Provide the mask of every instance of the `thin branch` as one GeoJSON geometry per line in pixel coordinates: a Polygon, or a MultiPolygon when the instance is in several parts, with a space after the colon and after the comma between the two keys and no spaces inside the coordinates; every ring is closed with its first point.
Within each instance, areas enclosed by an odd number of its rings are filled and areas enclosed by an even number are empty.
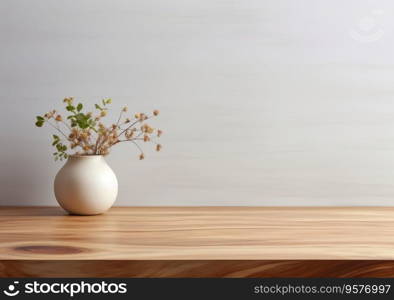
{"type": "Polygon", "coordinates": [[[148,116],[146,119],[142,120],[138,120],[134,122],[125,129],[119,134],[119,136],[121,135],[129,129],[135,125],[139,122],[141,122],[141,123],[147,120],[152,118],[154,116],[148,116]]]}
{"type": "Polygon", "coordinates": [[[122,109],[119,115],[118,122],[117,120],[116,126],[119,127],[119,123],[121,119],[123,113],[123,109],[122,109]]]}
{"type": "Polygon", "coordinates": [[[129,142],[137,140],[143,140],[143,138],[132,138],[134,139],[126,140],[128,139],[124,140],[119,140],[115,143],[112,145],[115,145],[122,142],[129,142]]]}
{"type": "Polygon", "coordinates": [[[134,122],[133,123],[123,130],[122,131],[119,135],[119,136],[126,132],[128,130],[139,122],[140,122],[142,121],[138,120],[134,122]]]}
{"type": "Polygon", "coordinates": [[[139,149],[142,154],[143,154],[143,150],[141,148],[135,141],[131,140],[130,141],[135,144],[135,146],[139,149]]]}
{"type": "Polygon", "coordinates": [[[48,125],[49,124],[55,129],[59,132],[65,137],[68,142],[69,140],[69,139],[60,129],[60,128],[54,125],[48,120],[47,121],[48,125]]]}
{"type": "MultiPolygon", "coordinates": [[[[133,140],[143,140],[143,138],[138,138],[145,132],[141,131],[140,134],[139,133],[136,137],[129,139],[123,140],[119,140],[112,145],[113,146],[114,146],[119,143],[121,142],[125,142],[133,140]]],[[[119,138],[122,135],[118,135],[119,138]]]]}
{"type": "Polygon", "coordinates": [[[61,122],[71,131],[72,131],[72,129],[67,123],[62,120],[61,122]]]}
{"type": "Polygon", "coordinates": [[[98,152],[98,146],[101,136],[102,135],[98,135],[95,146],[95,148],[94,152],[97,156],[98,152]]]}
{"type": "Polygon", "coordinates": [[[100,148],[104,145],[107,140],[109,136],[107,133],[106,137],[105,135],[103,139],[98,145],[98,149],[100,149],[100,153],[101,153],[101,149],[100,148]]]}

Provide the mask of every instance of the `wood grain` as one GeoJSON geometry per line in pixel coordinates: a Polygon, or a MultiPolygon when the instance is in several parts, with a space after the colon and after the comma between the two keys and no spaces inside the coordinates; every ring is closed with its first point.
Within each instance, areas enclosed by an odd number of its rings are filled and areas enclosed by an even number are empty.
{"type": "Polygon", "coordinates": [[[113,208],[105,215],[85,217],[67,215],[60,208],[37,207],[33,208],[1,207],[0,212],[0,276],[26,276],[77,277],[81,276],[166,277],[308,277],[320,276],[341,277],[390,277],[394,276],[394,208],[360,207],[323,208],[303,207],[188,207],[149,207],[113,208]]]}
{"type": "Polygon", "coordinates": [[[103,260],[98,261],[92,260],[64,261],[60,260],[56,261],[14,261],[0,261],[0,277],[49,277],[53,278],[98,277],[103,278],[108,277],[135,278],[252,278],[293,277],[297,278],[334,277],[338,278],[355,277],[362,278],[379,277],[383,278],[394,277],[394,261],[373,261],[303,260],[259,261],[239,260],[235,261],[229,260],[153,260],[133,261],[115,260],[111,261],[103,260]]]}

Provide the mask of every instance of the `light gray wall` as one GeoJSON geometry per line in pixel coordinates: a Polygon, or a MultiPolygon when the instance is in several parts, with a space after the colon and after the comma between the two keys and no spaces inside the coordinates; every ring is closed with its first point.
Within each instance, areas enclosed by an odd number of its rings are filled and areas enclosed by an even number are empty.
{"type": "Polygon", "coordinates": [[[52,161],[49,144],[50,130],[34,128],[34,116],[60,104],[62,97],[71,95],[92,104],[103,97],[112,97],[118,107],[128,104],[133,111],[142,111],[157,108],[162,111],[158,124],[165,130],[163,154],[149,153],[147,159],[141,162],[136,159],[137,151],[130,146],[124,145],[115,150],[108,159],[120,181],[119,205],[393,205],[394,196],[394,1],[260,0],[251,1],[199,0],[56,1],[46,0],[1,0],[0,5],[0,190],[0,204],[15,205],[56,205],[52,190],[52,180],[61,165],[52,161]]]}

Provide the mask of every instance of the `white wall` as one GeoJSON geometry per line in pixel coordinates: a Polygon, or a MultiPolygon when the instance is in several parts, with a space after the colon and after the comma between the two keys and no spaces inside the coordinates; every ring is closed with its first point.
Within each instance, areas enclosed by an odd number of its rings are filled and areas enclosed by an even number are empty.
{"type": "Polygon", "coordinates": [[[34,116],[60,104],[62,97],[71,95],[92,104],[103,97],[112,97],[119,108],[127,103],[133,111],[141,111],[159,108],[162,112],[157,124],[165,130],[163,154],[149,153],[145,161],[137,161],[137,150],[127,145],[117,148],[108,159],[120,180],[120,193],[117,205],[392,205],[394,201],[394,7],[393,1],[287,0],[254,1],[196,0],[55,1],[47,0],[1,0],[0,5],[0,205],[56,205],[52,190],[52,179],[62,164],[52,162],[49,129],[34,128],[34,116]]]}

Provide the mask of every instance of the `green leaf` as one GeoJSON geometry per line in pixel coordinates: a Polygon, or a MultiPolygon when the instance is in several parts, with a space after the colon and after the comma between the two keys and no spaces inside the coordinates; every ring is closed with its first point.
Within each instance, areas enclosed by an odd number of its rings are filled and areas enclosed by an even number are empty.
{"type": "Polygon", "coordinates": [[[86,115],[82,113],[78,113],[80,114],[75,115],[75,119],[77,124],[81,129],[85,129],[89,127],[89,122],[88,122],[90,118],[86,115]]]}
{"type": "Polygon", "coordinates": [[[36,117],[37,121],[45,121],[45,119],[43,117],[39,116],[36,117]]]}
{"type": "Polygon", "coordinates": [[[77,107],[77,111],[80,112],[83,108],[83,104],[81,103],[79,103],[77,107]]]}
{"type": "Polygon", "coordinates": [[[95,104],[95,108],[100,110],[104,110],[97,104],[95,104]]]}
{"type": "Polygon", "coordinates": [[[38,127],[42,127],[44,123],[43,121],[38,121],[34,124],[38,127]]]}
{"type": "Polygon", "coordinates": [[[59,143],[60,139],[59,136],[55,135],[54,135],[53,136],[54,142],[53,140],[52,146],[54,146],[59,143]]]}
{"type": "Polygon", "coordinates": [[[75,111],[75,107],[71,105],[69,105],[66,107],[67,111],[71,111],[71,112],[75,111]]]}
{"type": "Polygon", "coordinates": [[[88,122],[88,124],[92,127],[93,127],[97,124],[96,123],[93,119],[89,119],[88,122]]]}
{"type": "Polygon", "coordinates": [[[110,98],[109,97],[106,101],[107,104],[111,104],[112,103],[112,99],[110,98]]]}
{"type": "Polygon", "coordinates": [[[64,146],[63,144],[62,149],[63,152],[67,150],[67,146],[65,144],[64,146]]]}

